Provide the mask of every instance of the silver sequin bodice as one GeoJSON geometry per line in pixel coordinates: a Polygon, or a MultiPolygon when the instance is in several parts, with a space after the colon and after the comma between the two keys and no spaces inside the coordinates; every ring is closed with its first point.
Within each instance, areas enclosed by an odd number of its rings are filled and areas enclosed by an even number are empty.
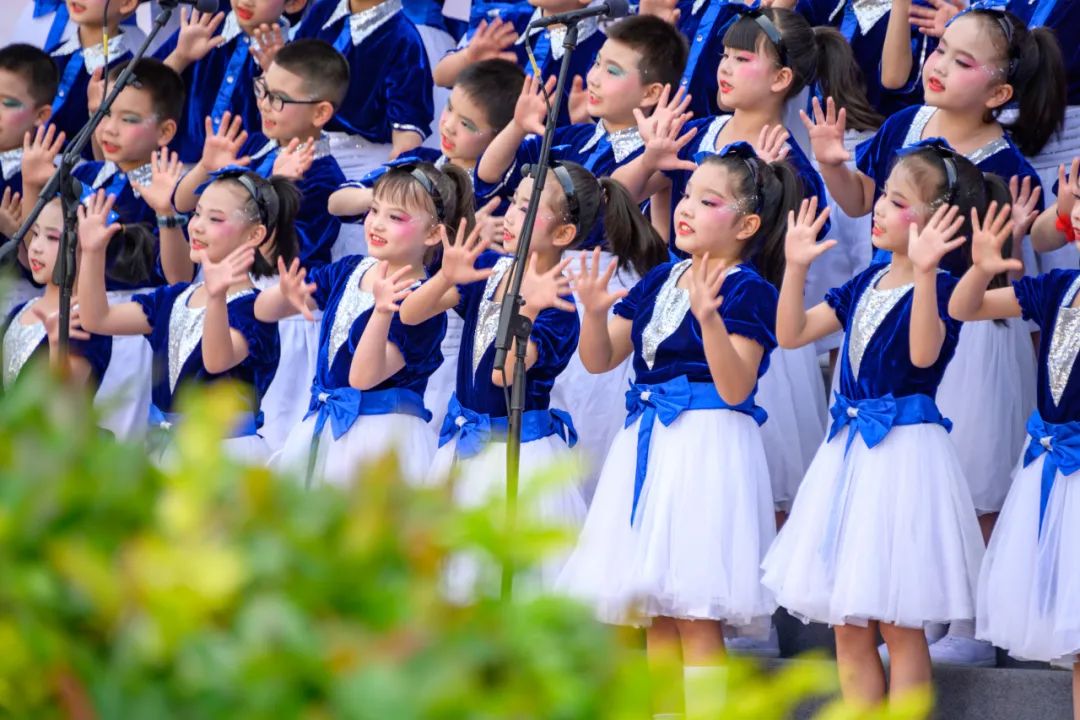
{"type": "Polygon", "coordinates": [[[373,294],[360,288],[360,282],[368,270],[377,264],[377,260],[371,257],[365,257],[354,269],[350,275],[336,310],[329,340],[328,365],[332,366],[338,352],[348,339],[350,331],[356,319],[374,305],[374,298],[373,294]]]}
{"type": "Polygon", "coordinates": [[[44,325],[38,322],[27,325],[21,324],[21,318],[25,315],[36,300],[31,300],[13,317],[3,337],[3,356],[4,360],[3,375],[3,385],[5,389],[12,385],[26,363],[46,336],[44,325]]]}
{"type": "Polygon", "coordinates": [[[1072,284],[1065,296],[1067,305],[1062,307],[1058,311],[1048,354],[1048,378],[1052,399],[1055,405],[1059,404],[1070,379],[1080,350],[1080,309],[1069,306],[1080,288],[1080,276],[1072,284]]]}
{"type": "MultiPolygon", "coordinates": [[[[184,366],[197,345],[202,341],[206,307],[192,308],[188,306],[189,298],[203,283],[194,283],[180,293],[172,307],[169,320],[168,350],[169,392],[175,392],[177,383],[184,366]]],[[[233,300],[253,293],[254,289],[246,289],[229,294],[226,300],[227,304],[233,300]]]]}
{"type": "Polygon", "coordinates": [[[883,268],[873,279],[857,303],[850,333],[848,354],[853,376],[857,380],[862,360],[870,341],[889,313],[913,287],[912,283],[886,290],[879,290],[875,287],[887,270],[883,268]]]}
{"type": "Polygon", "coordinates": [[[492,272],[486,282],[479,308],[474,338],[472,364],[474,375],[485,352],[495,339],[497,332],[501,303],[494,300],[494,294],[505,274],[512,267],[513,257],[502,257],[493,265],[492,272]]]}

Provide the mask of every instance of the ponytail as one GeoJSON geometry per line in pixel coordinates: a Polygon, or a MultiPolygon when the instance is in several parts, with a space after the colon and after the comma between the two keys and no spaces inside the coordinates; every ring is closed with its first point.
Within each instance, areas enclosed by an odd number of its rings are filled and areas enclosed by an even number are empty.
{"type": "Polygon", "coordinates": [[[121,231],[110,241],[106,253],[106,277],[114,281],[137,286],[152,284],[156,269],[158,239],[146,224],[137,224],[123,225],[121,231]]]}
{"type": "Polygon", "coordinates": [[[874,109],[867,98],[865,79],[847,39],[835,28],[824,26],[814,27],[814,36],[818,50],[817,82],[821,97],[834,97],[838,106],[846,110],[847,126],[860,131],[876,130],[884,122],[884,118],[874,109]]]}
{"type": "Polygon", "coordinates": [[[293,181],[283,176],[272,176],[266,183],[265,192],[275,193],[277,201],[277,214],[271,221],[273,226],[267,228],[268,236],[256,255],[251,274],[256,278],[272,276],[277,274],[277,259],[282,259],[287,266],[299,253],[299,238],[295,225],[301,202],[301,192],[293,181]]]}

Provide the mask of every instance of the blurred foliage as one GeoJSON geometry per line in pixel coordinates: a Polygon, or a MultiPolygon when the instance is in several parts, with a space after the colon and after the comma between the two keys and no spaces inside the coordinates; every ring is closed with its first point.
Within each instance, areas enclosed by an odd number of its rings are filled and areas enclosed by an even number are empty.
{"type": "MultiPolygon", "coordinates": [[[[165,471],[150,464],[142,447],[116,442],[97,430],[89,401],[40,370],[30,370],[0,402],[0,717],[47,718],[337,719],[648,718],[649,676],[639,635],[597,624],[586,609],[565,600],[537,596],[506,604],[484,597],[466,606],[448,603],[440,587],[441,569],[450,553],[468,551],[529,567],[567,538],[524,517],[510,538],[498,507],[456,511],[444,489],[413,488],[401,483],[393,457],[363,470],[350,491],[325,487],[310,491],[263,468],[239,467],[222,455],[219,439],[234,411],[228,392],[186,397],[185,421],[176,431],[175,459],[165,471]]],[[[835,672],[828,663],[791,663],[767,675],[750,664],[732,663],[726,704],[717,710],[717,718],[779,720],[809,696],[835,691],[835,672]]],[[[827,720],[854,718],[830,707],[827,720]]]]}

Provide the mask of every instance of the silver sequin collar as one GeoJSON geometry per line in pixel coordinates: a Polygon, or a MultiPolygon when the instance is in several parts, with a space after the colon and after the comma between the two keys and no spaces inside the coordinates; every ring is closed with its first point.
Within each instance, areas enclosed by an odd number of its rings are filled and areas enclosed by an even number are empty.
{"type": "Polygon", "coordinates": [[[2,344],[4,361],[3,372],[3,387],[8,388],[12,385],[26,363],[40,345],[41,341],[46,337],[44,325],[40,321],[25,325],[21,323],[21,319],[37,299],[28,301],[24,306],[12,319],[4,335],[2,344]]]}
{"type": "Polygon", "coordinates": [[[1048,378],[1052,398],[1055,405],[1059,404],[1070,379],[1080,348],[1080,308],[1072,308],[1072,303],[1080,287],[1080,275],[1071,284],[1063,299],[1062,304],[1058,311],[1048,354],[1048,378]]]}
{"type": "MultiPolygon", "coordinates": [[[[904,147],[908,147],[916,144],[922,140],[926,126],[937,110],[934,106],[922,106],[915,115],[904,140],[904,147]]],[[[1008,148],[1009,144],[1005,136],[1003,135],[965,155],[968,160],[977,165],[997,153],[1008,148]]]]}
{"type": "Polygon", "coordinates": [[[892,5],[892,0],[852,0],[852,7],[863,36],[867,35],[879,21],[889,13],[892,5]]]}
{"type": "MultiPolygon", "coordinates": [[[[520,45],[524,44],[526,37],[530,37],[545,30],[549,32],[550,49],[551,57],[557,60],[561,59],[565,51],[564,45],[566,30],[566,26],[552,26],[548,28],[533,28],[529,34],[520,36],[515,44],[520,45]]],[[[592,17],[579,23],[579,31],[578,41],[579,45],[594,34],[599,31],[598,18],[592,17]]],[[[542,17],[542,11],[538,6],[529,20],[530,24],[542,17]]]]}
{"type": "Polygon", "coordinates": [[[365,273],[379,262],[375,258],[366,257],[361,260],[350,274],[335,311],[329,339],[328,365],[332,366],[338,352],[348,339],[352,327],[357,318],[374,306],[374,295],[360,288],[360,284],[365,273]]]}
{"type": "MultiPolygon", "coordinates": [[[[52,56],[63,56],[70,55],[82,50],[83,63],[88,74],[92,74],[96,70],[105,66],[106,62],[103,43],[83,48],[77,31],[68,40],[52,52],[52,56]]],[[[110,37],[108,62],[111,63],[128,51],[126,35],[122,32],[115,37],[110,37]]]]}
{"type": "Polygon", "coordinates": [[[591,149],[604,137],[608,139],[616,162],[621,163],[635,151],[643,146],[643,141],[636,126],[610,133],[609,134],[602,120],[596,123],[594,134],[586,144],[582,146],[581,151],[585,152],[591,149]]]}
{"type": "Polygon", "coordinates": [[[888,315],[915,285],[910,283],[886,290],[878,290],[876,286],[889,269],[884,267],[876,275],[858,300],[850,332],[848,354],[854,379],[857,379],[865,352],[871,340],[888,315]]]}
{"type": "MultiPolygon", "coordinates": [[[[317,160],[331,155],[330,140],[330,136],[324,132],[320,136],[315,142],[315,146],[314,159],[317,160]]],[[[268,142],[251,155],[251,160],[259,160],[280,147],[278,140],[268,140],[268,142]]],[[[298,145],[298,149],[303,149],[306,143],[298,145]]]]}
{"type": "Polygon", "coordinates": [[[487,279],[480,304],[474,337],[473,352],[473,372],[474,375],[485,352],[495,339],[497,332],[501,303],[494,300],[495,293],[505,274],[513,264],[514,257],[501,257],[492,268],[492,273],[487,279]]]}
{"type": "MultiPolygon", "coordinates": [[[[203,325],[206,307],[192,308],[188,306],[189,298],[203,283],[193,283],[179,294],[170,312],[168,341],[168,364],[170,392],[175,392],[177,383],[183,368],[195,348],[201,341],[203,334],[203,325]]],[[[226,303],[253,293],[255,289],[244,289],[227,295],[226,303]]]]}
{"type": "Polygon", "coordinates": [[[353,45],[358,46],[364,42],[372,33],[403,9],[401,0],[386,0],[373,7],[358,13],[351,13],[349,0],[340,0],[336,8],[322,28],[327,29],[342,18],[348,16],[350,25],[350,33],[353,45]]]}
{"type": "Polygon", "coordinates": [[[138,193],[135,189],[135,184],[146,185],[152,181],[152,167],[150,163],[145,164],[126,173],[120,170],[117,164],[111,161],[106,161],[101,167],[92,184],[92,188],[95,190],[99,189],[118,173],[126,176],[134,191],[137,197],[138,193]]]}
{"type": "Polygon", "coordinates": [[[0,153],[0,169],[2,169],[2,175],[4,180],[9,180],[21,170],[23,151],[23,147],[19,147],[6,151],[0,153]]]}

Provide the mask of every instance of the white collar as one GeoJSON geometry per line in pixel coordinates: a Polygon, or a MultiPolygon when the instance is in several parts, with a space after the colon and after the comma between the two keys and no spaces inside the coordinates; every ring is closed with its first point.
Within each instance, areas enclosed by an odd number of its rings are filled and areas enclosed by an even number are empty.
{"type": "Polygon", "coordinates": [[[0,169],[2,169],[2,176],[5,181],[10,179],[21,170],[23,151],[23,147],[17,147],[7,151],[0,152],[0,169]]]}
{"type": "Polygon", "coordinates": [[[596,145],[602,138],[606,137],[610,143],[616,162],[621,163],[635,151],[644,145],[637,126],[635,126],[611,133],[607,131],[602,120],[598,120],[594,133],[586,144],[581,148],[584,153],[596,145]]]}
{"type": "MultiPolygon", "coordinates": [[[[562,58],[565,51],[563,44],[566,33],[566,26],[551,26],[544,28],[533,28],[530,33],[522,34],[514,44],[523,45],[528,37],[544,31],[548,30],[551,57],[557,60],[562,58]]],[[[579,23],[579,30],[578,41],[579,45],[599,30],[598,20],[595,16],[579,23]]],[[[529,24],[541,18],[542,14],[541,8],[537,7],[530,18],[529,24]]]]}
{"type": "MultiPolygon", "coordinates": [[[[77,31],[62,44],[52,52],[53,56],[60,57],[74,54],[82,50],[84,66],[89,74],[106,65],[103,43],[83,48],[77,31]]],[[[127,36],[122,29],[117,36],[110,38],[108,64],[121,57],[128,50],[126,40],[127,36]]]]}
{"type": "Polygon", "coordinates": [[[322,28],[327,29],[342,18],[347,16],[350,27],[350,32],[353,45],[358,46],[380,27],[402,10],[401,0],[386,0],[368,9],[358,13],[351,13],[349,0],[339,0],[337,7],[322,28]]]}

